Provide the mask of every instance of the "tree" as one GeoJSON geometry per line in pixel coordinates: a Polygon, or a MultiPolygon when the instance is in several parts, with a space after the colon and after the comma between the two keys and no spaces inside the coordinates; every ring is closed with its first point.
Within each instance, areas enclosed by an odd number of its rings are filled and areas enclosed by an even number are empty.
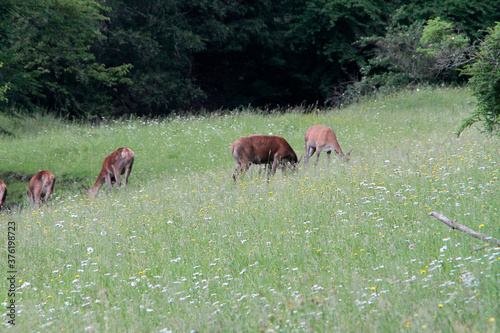
{"type": "MultiPolygon", "coordinates": [[[[5,96],[9,88],[9,84],[8,83],[4,83],[1,87],[0,85],[0,102],[8,102],[8,100],[5,96]]],[[[0,62],[0,70],[3,66],[3,63],[0,62]]]]}
{"type": "Polygon", "coordinates": [[[466,36],[454,30],[452,23],[443,21],[439,17],[427,21],[426,25],[423,30],[420,40],[421,45],[418,49],[418,51],[429,55],[433,61],[429,68],[432,74],[437,76],[450,69],[455,71],[457,67],[461,66],[469,62],[470,39],[466,36]]]}
{"type": "Polygon", "coordinates": [[[296,90],[296,94],[301,96],[302,100],[312,102],[324,100],[330,88],[352,77],[356,77],[359,70],[358,63],[365,57],[354,43],[361,38],[382,33],[390,17],[390,13],[398,8],[399,1],[386,2],[383,6],[376,1],[371,0],[351,1],[336,0],[332,1],[322,0],[296,0],[293,5],[287,34],[290,50],[289,55],[286,59],[289,64],[288,69],[292,77],[297,79],[300,88],[296,90]]]}
{"type": "MultiPolygon", "coordinates": [[[[360,62],[360,71],[363,76],[361,80],[348,86],[340,97],[341,102],[345,104],[357,100],[360,96],[393,92],[410,85],[420,84],[453,83],[458,83],[459,69],[469,61],[470,41],[467,36],[459,32],[455,25],[437,18],[428,20],[426,23],[417,21],[408,26],[400,23],[406,21],[400,18],[408,14],[399,10],[393,14],[392,23],[387,27],[385,36],[371,36],[361,39],[357,44],[366,49],[367,57],[360,62]]],[[[332,100],[339,97],[333,94],[332,100]]]]}
{"type": "Polygon", "coordinates": [[[477,105],[473,114],[464,121],[458,131],[458,136],[466,129],[479,122],[483,122],[484,126],[482,130],[487,133],[496,135],[500,134],[500,36],[500,23],[497,23],[495,27],[486,29],[487,34],[483,40],[479,41],[472,55],[472,62],[464,68],[463,74],[469,76],[469,84],[475,97],[477,98],[477,105]]]}
{"type": "Polygon", "coordinates": [[[102,29],[108,38],[99,44],[95,51],[99,59],[107,64],[130,63],[135,67],[131,72],[134,85],[120,87],[116,97],[116,105],[124,110],[152,115],[169,113],[175,110],[205,107],[214,108],[222,106],[231,107],[258,100],[263,94],[268,98],[278,91],[273,81],[280,62],[279,55],[282,38],[279,29],[284,23],[280,13],[280,2],[261,0],[249,2],[194,0],[149,1],[121,0],[111,0],[107,3],[111,8],[110,19],[102,29]],[[273,66],[273,74],[268,70],[273,66]]]}
{"type": "Polygon", "coordinates": [[[96,0],[3,0],[6,10],[0,18],[0,31],[4,40],[0,61],[4,63],[4,67],[0,73],[0,83],[9,82],[9,90],[6,94],[10,104],[30,108],[38,105],[48,109],[56,110],[64,115],[90,116],[109,112],[110,102],[108,91],[118,84],[129,82],[126,77],[131,65],[125,64],[109,67],[96,61],[90,48],[96,39],[103,38],[99,32],[99,23],[107,19],[101,13],[104,9],[96,0]]]}

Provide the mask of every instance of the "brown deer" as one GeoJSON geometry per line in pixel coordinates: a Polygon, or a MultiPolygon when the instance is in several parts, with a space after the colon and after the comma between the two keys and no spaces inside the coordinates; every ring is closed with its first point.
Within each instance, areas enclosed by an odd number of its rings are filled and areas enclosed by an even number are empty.
{"type": "Polygon", "coordinates": [[[133,151],[126,147],[122,147],[106,157],[103,163],[101,171],[96,180],[92,188],[88,189],[87,187],[83,186],[87,191],[89,196],[95,196],[106,181],[107,185],[106,194],[108,194],[112,187],[112,182],[116,180],[116,190],[118,191],[121,185],[121,175],[125,173],[124,186],[126,187],[133,164],[135,155],[133,151]]]}
{"type": "Polygon", "coordinates": [[[0,210],[5,200],[7,193],[7,187],[5,183],[0,179],[0,210]]]}
{"type": "Polygon", "coordinates": [[[268,172],[268,176],[275,174],[278,164],[285,170],[288,163],[293,167],[300,163],[293,149],[284,138],[276,136],[254,135],[238,139],[231,145],[231,153],[236,162],[236,167],[232,177],[236,182],[238,174],[244,175],[251,165],[256,164],[260,164],[269,165],[268,172]]]}
{"type": "Polygon", "coordinates": [[[330,163],[330,157],[332,150],[341,157],[344,157],[348,159],[349,156],[352,151],[352,148],[345,156],[339,144],[335,133],[331,127],[320,125],[313,125],[306,131],[305,136],[305,158],[304,162],[307,166],[310,157],[316,152],[316,157],[315,164],[319,163],[318,162],[319,156],[322,151],[327,151],[327,159],[330,163]]]}
{"type": "Polygon", "coordinates": [[[32,205],[36,204],[39,205],[43,195],[45,196],[44,201],[47,202],[49,198],[53,191],[55,182],[55,177],[50,171],[44,170],[39,172],[30,179],[29,186],[28,195],[30,199],[32,205]]]}

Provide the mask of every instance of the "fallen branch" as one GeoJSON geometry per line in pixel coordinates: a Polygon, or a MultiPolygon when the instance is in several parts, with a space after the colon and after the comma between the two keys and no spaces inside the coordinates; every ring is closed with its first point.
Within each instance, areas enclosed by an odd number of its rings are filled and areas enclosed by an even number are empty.
{"type": "Polygon", "coordinates": [[[466,233],[473,237],[487,242],[488,244],[493,245],[500,246],[500,240],[493,238],[494,237],[484,235],[468,228],[458,223],[453,221],[441,214],[434,212],[430,212],[432,213],[428,214],[436,218],[449,226],[453,229],[457,229],[458,230],[466,233]]]}

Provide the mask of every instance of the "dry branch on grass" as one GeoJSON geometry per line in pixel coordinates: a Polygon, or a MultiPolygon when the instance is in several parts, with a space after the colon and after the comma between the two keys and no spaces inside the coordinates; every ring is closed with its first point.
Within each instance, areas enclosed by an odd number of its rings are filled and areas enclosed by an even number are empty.
{"type": "Polygon", "coordinates": [[[490,236],[487,236],[470,229],[458,223],[451,220],[445,216],[441,214],[435,212],[431,212],[430,215],[436,218],[442,222],[446,224],[452,228],[466,233],[474,237],[487,242],[487,243],[491,245],[500,246],[500,240],[497,239],[490,236]]]}

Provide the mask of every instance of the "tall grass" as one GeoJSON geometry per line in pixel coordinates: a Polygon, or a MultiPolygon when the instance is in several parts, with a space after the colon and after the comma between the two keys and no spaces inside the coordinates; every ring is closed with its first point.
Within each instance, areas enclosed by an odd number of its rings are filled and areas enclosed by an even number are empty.
{"type": "MultiPolygon", "coordinates": [[[[458,139],[454,133],[462,119],[474,109],[467,91],[442,89],[409,92],[341,110],[263,114],[243,112],[161,120],[110,121],[97,126],[73,124],[1,142],[1,172],[30,172],[49,168],[60,178],[89,184],[99,172],[103,158],[118,147],[129,146],[137,155],[127,191],[88,200],[75,186],[57,186],[53,202],[36,210],[29,207],[0,213],[3,229],[8,221],[16,221],[18,242],[19,312],[15,329],[22,331],[214,331],[316,331],[421,331],[494,332],[499,328],[499,250],[491,247],[471,252],[482,243],[427,216],[433,210],[481,232],[498,237],[498,161],[499,141],[471,130],[458,139]],[[283,175],[279,173],[268,181],[253,174],[234,184],[231,177],[234,164],[228,148],[237,137],[255,133],[284,136],[301,156],[304,151],[304,131],[312,124],[332,125],[344,150],[354,148],[350,162],[334,159],[328,166],[323,155],[318,166],[283,175]]],[[[0,265],[6,273],[6,259],[0,265]]]]}

